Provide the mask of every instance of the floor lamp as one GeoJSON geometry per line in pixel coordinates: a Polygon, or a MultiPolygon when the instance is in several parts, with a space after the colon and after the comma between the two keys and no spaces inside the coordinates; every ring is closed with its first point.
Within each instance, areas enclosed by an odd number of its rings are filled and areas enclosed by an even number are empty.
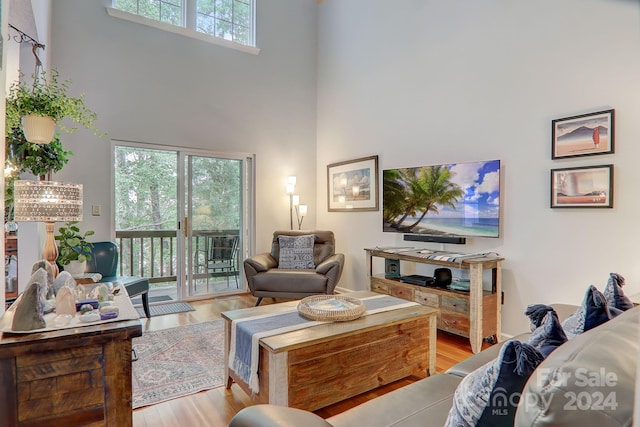
{"type": "Polygon", "coordinates": [[[58,251],[54,237],[54,230],[55,222],[82,221],[83,189],[82,184],[75,184],[47,181],[17,180],[14,184],[14,221],[42,222],[46,223],[46,239],[43,251],[43,257],[49,262],[53,269],[55,277],[59,271],[56,262],[58,251]]]}

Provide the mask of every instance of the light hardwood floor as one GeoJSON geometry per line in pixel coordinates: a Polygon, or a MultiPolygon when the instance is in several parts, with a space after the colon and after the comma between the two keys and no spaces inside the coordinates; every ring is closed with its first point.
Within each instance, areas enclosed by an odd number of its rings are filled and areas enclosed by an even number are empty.
{"type": "MultiPolygon", "coordinates": [[[[166,402],[134,410],[133,415],[133,427],[192,427],[227,426],[232,417],[243,408],[253,404],[251,400],[237,385],[233,385],[229,391],[224,386],[166,402]]],[[[141,319],[143,331],[153,331],[212,320],[220,318],[220,312],[249,307],[255,305],[255,298],[249,295],[241,295],[194,302],[190,302],[196,310],[190,312],[161,316],[149,319],[141,319]]],[[[437,372],[442,372],[458,362],[472,355],[468,339],[438,331],[436,365],[437,372]]],[[[314,412],[325,419],[373,398],[411,383],[420,378],[410,377],[387,385],[314,412]]],[[[271,299],[265,299],[262,304],[272,303],[271,299]]]]}

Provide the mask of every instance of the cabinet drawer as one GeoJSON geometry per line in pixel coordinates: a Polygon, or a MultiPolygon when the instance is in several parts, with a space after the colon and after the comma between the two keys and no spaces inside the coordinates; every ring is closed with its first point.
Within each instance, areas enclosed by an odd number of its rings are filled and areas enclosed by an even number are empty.
{"type": "Polygon", "coordinates": [[[423,305],[435,308],[439,308],[440,306],[439,299],[439,295],[435,294],[416,289],[414,292],[414,301],[419,303],[423,305]]]}
{"type": "Polygon", "coordinates": [[[442,296],[441,303],[441,309],[460,313],[469,313],[469,302],[468,298],[452,296],[442,296]]]}
{"type": "Polygon", "coordinates": [[[377,280],[374,278],[372,278],[371,283],[371,291],[383,294],[389,294],[389,286],[387,283],[377,280]]]}
{"type": "Polygon", "coordinates": [[[391,285],[389,290],[390,295],[391,295],[395,297],[411,301],[415,300],[414,299],[414,294],[413,289],[407,287],[391,285]]]}
{"type": "Polygon", "coordinates": [[[467,337],[469,336],[470,326],[469,316],[461,313],[445,310],[441,310],[441,315],[440,313],[438,328],[443,330],[467,337]]]}

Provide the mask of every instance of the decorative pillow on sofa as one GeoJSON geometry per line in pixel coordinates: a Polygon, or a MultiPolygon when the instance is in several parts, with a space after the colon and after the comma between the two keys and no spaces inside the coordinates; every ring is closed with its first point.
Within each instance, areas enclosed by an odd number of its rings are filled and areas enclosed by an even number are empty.
{"type": "Polygon", "coordinates": [[[558,318],[556,311],[550,306],[538,304],[528,306],[525,313],[536,327],[526,342],[539,351],[545,358],[554,350],[559,346],[568,341],[567,337],[558,318]]]}
{"type": "Polygon", "coordinates": [[[449,413],[445,426],[450,427],[495,426],[513,426],[516,408],[522,391],[530,375],[543,360],[543,355],[530,345],[516,340],[510,340],[505,343],[496,359],[484,365],[466,376],[457,387],[454,394],[453,405],[449,413]]]}
{"type": "Polygon", "coordinates": [[[620,310],[625,311],[633,307],[633,303],[625,294],[622,288],[625,284],[625,280],[624,277],[616,273],[611,273],[607,283],[607,284],[603,293],[606,300],[610,307],[614,307],[620,310]]]}
{"type": "Polygon", "coordinates": [[[313,254],[315,235],[288,236],[280,235],[278,239],[280,250],[278,268],[285,269],[315,269],[313,254]]]}
{"type": "Polygon", "coordinates": [[[621,310],[609,306],[603,294],[594,286],[590,285],[587,289],[583,302],[579,309],[565,320],[562,324],[562,326],[568,338],[571,339],[580,334],[598,326],[621,313],[621,310]]]}

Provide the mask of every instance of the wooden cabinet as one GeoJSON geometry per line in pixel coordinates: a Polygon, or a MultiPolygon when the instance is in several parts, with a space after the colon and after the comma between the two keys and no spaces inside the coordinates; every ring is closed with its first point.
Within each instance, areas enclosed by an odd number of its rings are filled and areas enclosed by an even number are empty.
{"type": "Polygon", "coordinates": [[[394,253],[373,249],[365,249],[367,256],[367,270],[370,277],[370,289],[375,292],[387,294],[439,309],[438,324],[439,329],[469,338],[473,353],[481,351],[482,338],[492,336],[497,342],[501,338],[501,306],[502,302],[501,277],[501,264],[503,258],[491,257],[463,258],[460,263],[430,259],[416,251],[394,253]],[[373,257],[396,259],[405,262],[428,264],[455,269],[469,269],[470,292],[456,291],[434,287],[424,287],[408,284],[395,279],[389,279],[381,275],[373,275],[373,257]],[[491,290],[484,290],[482,281],[484,270],[491,270],[491,290]]]}
{"type": "Polygon", "coordinates": [[[0,334],[0,426],[72,426],[79,425],[123,427],[132,425],[132,389],[131,362],[132,338],[142,336],[140,320],[127,320],[99,325],[30,334],[0,334]]]}

